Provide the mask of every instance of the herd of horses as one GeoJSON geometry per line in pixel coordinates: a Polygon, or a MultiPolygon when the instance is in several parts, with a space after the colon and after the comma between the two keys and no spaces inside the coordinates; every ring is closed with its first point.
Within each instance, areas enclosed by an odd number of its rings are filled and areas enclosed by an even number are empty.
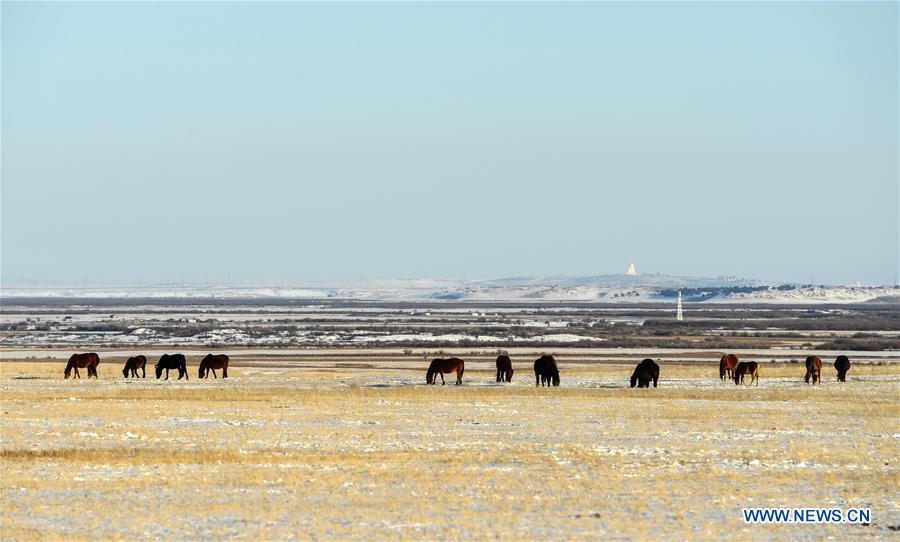
{"type": "MultiPolygon", "coordinates": [[[[755,381],[758,387],[759,365],[756,361],[741,362],[735,354],[725,354],[720,360],[720,379],[725,381],[725,378],[733,379],[736,385],[743,385],[745,375],[751,375],[750,385],[755,381]]],[[[806,372],[803,381],[808,384],[814,384],[821,383],[822,359],[817,356],[808,356],[805,361],[806,372]]],[[[846,383],[846,375],[851,365],[849,358],[845,355],[838,355],[833,365],[837,372],[837,381],[846,383]]]]}
{"type": "MultiPolygon", "coordinates": [[[[720,380],[731,379],[738,385],[744,384],[745,376],[750,375],[749,385],[759,385],[759,364],[755,361],[740,361],[734,353],[721,356],[719,367],[720,380]]],[[[426,374],[426,384],[435,385],[438,375],[445,386],[444,374],[456,373],[456,385],[461,385],[465,367],[464,359],[454,357],[432,359],[426,374]]],[[[556,359],[551,355],[541,355],[533,364],[536,387],[560,386],[560,375],[556,359]]],[[[660,370],[659,363],[648,358],[638,363],[630,379],[630,387],[648,388],[652,381],[654,389],[658,384],[660,370]]],[[[160,379],[165,370],[165,380],[169,380],[169,370],[178,370],[178,379],[188,379],[186,357],[182,354],[163,354],[155,366],[156,379],[160,379]]],[[[97,365],[101,362],[97,353],[84,353],[71,355],[65,370],[65,378],[69,379],[74,369],[74,378],[80,378],[78,368],[87,368],[88,375],[97,378],[97,365]]],[[[210,372],[217,378],[216,370],[221,370],[223,379],[228,377],[229,356],[222,354],[218,355],[208,354],[199,363],[198,378],[208,378],[210,372]]],[[[147,357],[143,355],[128,357],[122,371],[124,377],[138,377],[137,371],[141,370],[141,378],[146,378],[147,357]]],[[[821,384],[822,359],[817,356],[808,356],[805,362],[806,371],[804,383],[821,384]]],[[[510,357],[504,354],[496,357],[496,382],[511,382],[514,371],[510,357]]],[[[838,381],[845,382],[851,363],[846,355],[838,355],[834,363],[838,381]]]]}
{"type": "MultiPolygon", "coordinates": [[[[74,378],[80,378],[78,368],[87,368],[89,377],[93,376],[97,378],[97,366],[100,362],[99,354],[94,353],[76,353],[70,357],[64,372],[65,378],[69,379],[74,369],[74,378]]],[[[163,354],[154,367],[157,380],[161,378],[163,371],[165,371],[165,380],[169,380],[169,370],[178,370],[178,380],[184,378],[188,380],[186,357],[182,354],[163,354]]],[[[229,361],[229,356],[222,354],[218,355],[208,354],[200,362],[198,372],[199,379],[208,378],[210,371],[217,378],[216,370],[221,370],[223,378],[228,378],[227,372],[229,361]]],[[[145,378],[147,359],[143,354],[127,358],[122,371],[124,377],[138,377],[137,370],[141,371],[141,378],[145,378]]]]}

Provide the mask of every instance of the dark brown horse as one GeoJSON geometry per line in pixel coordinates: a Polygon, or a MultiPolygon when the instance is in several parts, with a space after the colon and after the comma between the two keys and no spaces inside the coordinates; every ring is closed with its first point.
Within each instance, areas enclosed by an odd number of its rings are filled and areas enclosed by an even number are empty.
{"type": "Polygon", "coordinates": [[[200,379],[207,378],[210,370],[215,378],[217,378],[215,371],[217,369],[221,369],[223,373],[223,379],[227,377],[227,370],[229,361],[229,357],[226,355],[217,355],[207,354],[200,363],[198,373],[200,379]]]}
{"type": "Polygon", "coordinates": [[[659,377],[660,368],[658,364],[651,359],[648,358],[641,361],[636,367],[631,377],[630,382],[631,388],[637,387],[642,388],[649,388],[649,384],[652,379],[653,387],[656,388],[659,377]]]}
{"type": "Polygon", "coordinates": [[[183,376],[186,380],[189,379],[186,364],[186,360],[184,354],[177,354],[171,355],[167,354],[163,354],[160,358],[155,367],[156,377],[158,380],[161,376],[164,369],[166,372],[166,376],[165,380],[169,380],[169,369],[177,369],[179,373],[179,381],[183,376]]]}
{"type": "Polygon", "coordinates": [[[834,366],[837,371],[837,377],[839,382],[846,382],[846,375],[850,368],[851,364],[849,358],[845,355],[838,355],[834,363],[834,366]]]}
{"type": "Polygon", "coordinates": [[[65,379],[69,378],[73,369],[74,369],[74,378],[80,378],[78,368],[87,368],[88,372],[88,378],[93,377],[98,378],[97,371],[97,365],[101,362],[97,353],[86,353],[80,354],[76,353],[70,357],[64,372],[65,379]]]}
{"type": "Polygon", "coordinates": [[[734,375],[734,371],[739,361],[738,357],[732,353],[721,356],[719,369],[720,371],[720,380],[725,380],[726,376],[730,379],[733,379],[734,375]]]}
{"type": "Polygon", "coordinates": [[[756,381],[756,385],[758,386],[758,382],[759,366],[757,362],[753,361],[747,362],[739,362],[734,371],[734,380],[736,385],[740,385],[744,383],[744,377],[747,373],[751,376],[751,380],[750,384],[752,385],[754,380],[756,381]]]}
{"type": "Polygon", "coordinates": [[[811,378],[813,384],[819,383],[821,379],[822,360],[817,356],[808,356],[805,361],[806,371],[804,378],[805,383],[809,384],[811,378]]]}
{"type": "Polygon", "coordinates": [[[443,359],[437,358],[432,361],[427,371],[426,380],[427,384],[432,385],[436,383],[436,374],[440,374],[442,381],[442,385],[445,385],[443,374],[456,372],[457,378],[456,385],[461,385],[464,368],[464,361],[458,358],[451,358],[443,359]]]}
{"type": "Polygon", "coordinates": [[[128,358],[123,369],[123,376],[127,378],[130,376],[137,378],[137,369],[140,369],[142,373],[141,378],[146,378],[145,368],[147,360],[144,355],[133,356],[128,358]]]}
{"type": "Polygon", "coordinates": [[[496,382],[511,382],[512,377],[514,372],[511,361],[508,355],[499,355],[496,360],[496,382]]]}
{"type": "Polygon", "coordinates": [[[536,380],[536,387],[546,385],[548,388],[551,384],[554,386],[559,386],[560,380],[558,367],[555,358],[549,355],[543,355],[534,362],[534,369],[536,380]]]}

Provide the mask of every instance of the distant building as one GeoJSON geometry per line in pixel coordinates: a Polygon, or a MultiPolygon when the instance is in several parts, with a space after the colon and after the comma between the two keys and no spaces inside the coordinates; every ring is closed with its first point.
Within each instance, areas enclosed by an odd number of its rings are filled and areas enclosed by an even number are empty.
{"type": "Polygon", "coordinates": [[[683,321],[684,319],[683,315],[682,302],[682,295],[680,290],[678,293],[676,312],[676,321],[683,321]]]}
{"type": "Polygon", "coordinates": [[[631,276],[635,276],[638,274],[636,270],[636,266],[632,260],[629,265],[626,272],[626,275],[631,276]]]}

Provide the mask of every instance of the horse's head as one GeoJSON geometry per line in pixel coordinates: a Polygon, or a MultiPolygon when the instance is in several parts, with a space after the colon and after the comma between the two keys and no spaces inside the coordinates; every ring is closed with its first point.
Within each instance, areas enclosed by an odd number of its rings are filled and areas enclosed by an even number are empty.
{"type": "Polygon", "coordinates": [[[70,363],[65,369],[64,374],[64,378],[67,379],[69,378],[71,374],[72,366],[70,363]]]}
{"type": "Polygon", "coordinates": [[[559,386],[560,382],[559,372],[557,371],[553,373],[552,378],[552,385],[555,386],[559,386]]]}
{"type": "Polygon", "coordinates": [[[127,365],[122,369],[123,376],[127,378],[128,376],[128,365],[127,365]]]}
{"type": "Polygon", "coordinates": [[[435,372],[433,369],[429,368],[427,372],[426,379],[426,383],[430,385],[434,383],[435,376],[435,372]]]}
{"type": "Polygon", "coordinates": [[[204,359],[200,364],[198,370],[198,377],[200,378],[204,378],[204,375],[206,371],[205,363],[206,365],[206,360],[204,357],[204,359]]]}
{"type": "Polygon", "coordinates": [[[638,379],[638,374],[636,370],[632,375],[630,379],[630,387],[634,389],[637,385],[638,379]]]}
{"type": "Polygon", "coordinates": [[[162,373],[163,369],[162,365],[158,364],[155,367],[156,378],[158,379],[161,378],[162,373]]]}

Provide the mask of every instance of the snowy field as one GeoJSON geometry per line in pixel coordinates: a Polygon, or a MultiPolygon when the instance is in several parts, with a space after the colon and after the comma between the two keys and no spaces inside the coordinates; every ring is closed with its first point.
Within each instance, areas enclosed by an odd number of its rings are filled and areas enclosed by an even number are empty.
{"type": "MultiPolygon", "coordinates": [[[[100,367],[100,380],[63,381],[60,362],[11,361],[14,353],[6,352],[0,371],[4,418],[0,444],[2,539],[193,539],[232,537],[242,539],[648,539],[719,538],[812,540],[860,538],[893,539],[900,524],[898,464],[900,365],[853,365],[847,383],[837,383],[828,364],[822,386],[804,386],[801,367],[788,363],[764,364],[759,387],[739,387],[717,380],[715,363],[663,364],[659,389],[627,389],[632,365],[563,363],[561,387],[535,389],[527,357],[513,357],[517,371],[512,384],[496,384],[486,362],[468,364],[463,386],[425,386],[421,360],[371,370],[329,365],[324,354],[315,367],[300,368],[269,364],[258,354],[237,357],[228,380],[199,380],[190,366],[191,381],[123,380],[113,360],[100,367]],[[757,526],[742,523],[741,507],[871,507],[873,519],[870,525],[757,526]]],[[[371,363],[364,352],[353,357],[360,367],[371,363]]]]}

